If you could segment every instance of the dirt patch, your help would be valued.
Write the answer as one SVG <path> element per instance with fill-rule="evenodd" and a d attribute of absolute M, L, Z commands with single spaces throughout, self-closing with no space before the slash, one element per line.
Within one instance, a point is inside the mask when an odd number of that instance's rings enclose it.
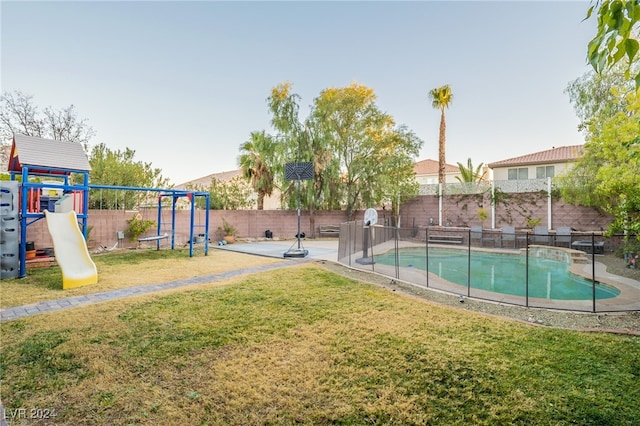
<path fill-rule="evenodd" d="M 640 335 L 640 311 L 617 313 L 582 313 L 550 310 L 539 308 L 529 308 L 467 298 L 464 303 L 460 303 L 458 296 L 419 287 L 375 273 L 353 269 L 335 262 L 321 261 L 325 268 L 335 273 L 360 281 L 375 284 L 393 291 L 413 296 L 436 303 L 446 305 L 460 309 L 488 314 L 503 317 L 536 325 L 584 331 L 597 331 Z M 611 262 L 615 267 L 611 272 L 617 274 L 616 269 L 626 269 L 623 261 L 619 258 L 620 266 L 612 255 L 606 262 Z M 626 270 L 627 273 L 639 273 L 635 270 Z M 639 279 L 636 274 L 633 279 Z"/>
<path fill-rule="evenodd" d="M 607 268 L 607 272 L 620 276 L 636 280 L 640 280 L 640 269 L 630 268 L 627 267 L 627 263 L 623 259 L 612 254 L 607 254 L 602 256 L 596 256 L 596 261 L 604 264 Z"/>

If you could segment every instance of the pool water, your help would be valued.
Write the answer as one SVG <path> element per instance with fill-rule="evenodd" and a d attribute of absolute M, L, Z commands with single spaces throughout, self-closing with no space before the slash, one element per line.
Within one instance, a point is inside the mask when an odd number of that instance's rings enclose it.
<path fill-rule="evenodd" d="M 525 257 L 519 255 L 481 252 L 472 251 L 470 262 L 471 288 L 524 297 L 526 292 L 526 268 Z M 529 297 L 558 300 L 591 300 L 593 297 L 591 281 L 575 275 L 568 270 L 569 266 L 566 262 L 529 257 Z M 465 286 L 468 284 L 468 257 L 466 251 L 430 248 L 429 253 L 429 271 L 448 281 Z M 399 266 L 426 270 L 426 257 L 424 248 L 405 248 L 398 250 Z M 596 299 L 605 299 L 618 296 L 620 291 L 613 287 L 596 283 Z M 395 250 L 374 257 L 377 263 L 393 266 L 396 260 Z"/>

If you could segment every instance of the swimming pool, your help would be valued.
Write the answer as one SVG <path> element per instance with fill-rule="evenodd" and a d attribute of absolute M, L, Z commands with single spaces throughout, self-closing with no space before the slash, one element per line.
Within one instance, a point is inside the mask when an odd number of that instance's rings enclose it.
<path fill-rule="evenodd" d="M 470 258 L 470 284 L 471 288 L 524 297 L 526 293 L 526 268 L 525 257 L 518 254 L 507 254 L 471 251 Z M 593 296 L 592 282 L 588 280 L 571 273 L 567 262 L 529 257 L 529 278 L 528 293 L 529 297 L 558 300 L 591 300 Z M 469 272 L 469 262 L 468 253 L 462 250 L 430 248 L 429 253 L 429 272 L 437 275 L 446 280 L 467 287 Z M 398 252 L 399 267 L 426 270 L 426 256 L 424 248 L 400 248 Z M 596 284 L 596 299 L 606 299 L 618 296 L 621 291 L 608 285 Z M 376 263 L 393 266 L 396 261 L 396 253 L 394 249 L 375 257 Z"/>

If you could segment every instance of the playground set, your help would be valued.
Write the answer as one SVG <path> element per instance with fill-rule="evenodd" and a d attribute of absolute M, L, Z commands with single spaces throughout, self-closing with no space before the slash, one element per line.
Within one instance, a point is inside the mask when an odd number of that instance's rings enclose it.
<path fill-rule="evenodd" d="M 89 181 L 90 163 L 80 143 L 52 140 L 16 134 L 13 138 L 8 167 L 11 181 L 0 181 L 0 279 L 19 278 L 25 277 L 27 261 L 33 262 L 34 248 L 27 240 L 27 230 L 30 225 L 44 218 L 52 240 L 55 259 L 62 270 L 63 289 L 98 283 L 97 268 L 89 255 L 87 245 L 89 208 L 89 192 L 93 189 L 118 190 L 152 192 L 157 194 L 157 235 L 140 237 L 138 242 L 155 242 L 158 250 L 162 239 L 170 239 L 170 249 L 175 249 L 176 213 L 177 200 L 185 196 L 190 202 L 189 245 L 189 255 L 193 257 L 197 236 L 202 236 L 203 254 L 208 256 L 209 214 L 205 215 L 204 224 L 195 223 L 196 197 L 202 197 L 207 212 L 210 205 L 209 193 L 189 190 L 99 185 L 91 185 Z M 166 198 L 171 198 L 171 219 L 168 223 L 163 220 L 163 206 L 167 205 Z"/>

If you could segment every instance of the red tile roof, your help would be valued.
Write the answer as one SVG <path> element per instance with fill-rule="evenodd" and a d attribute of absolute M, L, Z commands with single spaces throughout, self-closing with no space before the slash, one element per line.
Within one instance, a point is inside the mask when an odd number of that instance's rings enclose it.
<path fill-rule="evenodd" d="M 499 161 L 488 164 L 488 167 L 493 168 L 512 166 L 519 166 L 537 164 L 543 164 L 562 163 L 576 161 L 582 154 L 583 145 L 572 145 L 574 146 L 555 147 L 551 149 Z"/>

